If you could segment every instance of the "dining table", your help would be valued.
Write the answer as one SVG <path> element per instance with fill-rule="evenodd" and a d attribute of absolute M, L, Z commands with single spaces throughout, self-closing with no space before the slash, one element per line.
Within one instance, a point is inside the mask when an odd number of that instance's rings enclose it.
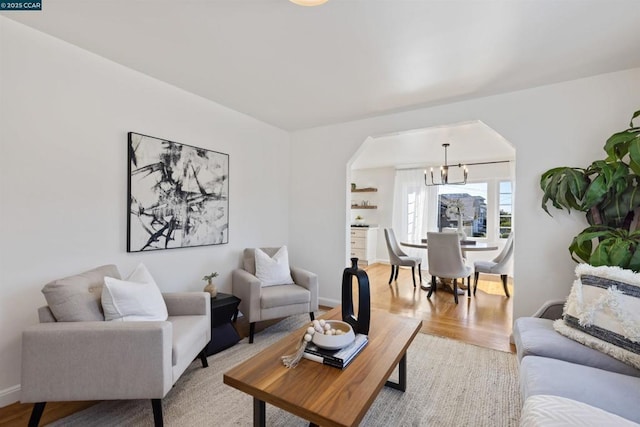
<path fill-rule="evenodd" d="M 493 251 L 498 249 L 498 245 L 493 243 L 480 242 L 476 241 L 468 240 L 470 241 L 461 241 L 460 247 L 462 251 L 463 257 L 465 257 L 465 252 L 480 251 Z M 414 242 L 408 241 L 404 242 L 400 241 L 400 245 L 407 247 L 428 250 L 428 244 L 427 239 L 421 239 L 420 242 Z M 431 286 L 421 283 L 420 285 L 421 289 L 425 290 L 429 290 Z M 464 289 L 458 289 L 458 293 L 464 294 Z"/>

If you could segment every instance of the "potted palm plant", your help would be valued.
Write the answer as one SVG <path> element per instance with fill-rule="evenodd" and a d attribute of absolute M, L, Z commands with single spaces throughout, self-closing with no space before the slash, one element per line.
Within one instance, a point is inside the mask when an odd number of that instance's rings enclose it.
<path fill-rule="evenodd" d="M 589 226 L 576 236 L 569 247 L 572 258 L 577 262 L 583 262 L 596 266 L 606 265 L 616 266 L 640 272 L 640 231 L 637 225 L 636 211 L 640 206 L 640 127 L 634 125 L 634 121 L 640 114 L 640 109 L 632 115 L 628 128 L 612 135 L 604 145 L 606 159 L 594 161 L 588 168 L 559 167 L 548 170 L 541 176 L 540 185 L 543 191 L 542 208 L 550 215 L 548 208 L 549 202 L 555 208 L 584 212 Z"/>

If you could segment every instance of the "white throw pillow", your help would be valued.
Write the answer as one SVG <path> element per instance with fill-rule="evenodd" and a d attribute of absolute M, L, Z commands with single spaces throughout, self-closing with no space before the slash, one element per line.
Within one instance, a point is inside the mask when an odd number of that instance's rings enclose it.
<path fill-rule="evenodd" d="M 291 277 L 289 264 L 287 247 L 283 246 L 271 257 L 259 248 L 255 248 L 256 277 L 262 282 L 262 286 L 266 286 L 292 284 L 293 280 Z"/>
<path fill-rule="evenodd" d="M 102 304 L 106 321 L 165 321 L 168 317 L 167 308 L 159 288 L 145 266 L 141 262 L 125 281 L 105 276 L 105 285 L 102 291 Z"/>
<path fill-rule="evenodd" d="M 640 370 L 640 308 L 640 273 L 609 266 L 594 267 L 587 264 L 579 264 L 575 270 L 577 278 L 574 283 L 564 308 L 563 318 L 555 321 L 554 326 L 556 331 L 578 342 L 607 354 Z"/>

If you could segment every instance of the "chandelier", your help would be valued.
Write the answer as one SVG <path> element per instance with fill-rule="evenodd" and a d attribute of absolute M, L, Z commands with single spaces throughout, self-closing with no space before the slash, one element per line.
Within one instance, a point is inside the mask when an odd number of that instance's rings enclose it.
<path fill-rule="evenodd" d="M 450 145 L 449 143 L 443 143 L 442 145 L 445 151 L 444 159 L 445 157 L 444 165 L 440 166 L 440 182 L 435 182 L 433 168 L 430 169 L 430 173 L 431 183 L 428 182 L 426 169 L 424 172 L 425 185 L 429 187 L 431 186 L 450 185 L 463 185 L 467 184 L 468 172 L 468 166 L 475 165 L 482 165 L 504 163 L 508 163 L 511 161 L 507 160 L 469 163 L 463 164 L 461 163 L 449 165 L 447 162 L 447 150 Z M 463 177 L 462 181 L 449 182 L 449 172 L 451 167 L 455 167 L 462 169 Z"/>
<path fill-rule="evenodd" d="M 427 170 L 424 171 L 425 186 L 452 185 L 466 185 L 468 176 L 468 171 L 467 166 L 460 163 L 452 165 L 448 165 L 447 160 L 447 150 L 450 145 L 449 143 L 443 143 L 442 145 L 445 151 L 444 158 L 444 165 L 440 166 L 440 182 L 436 183 L 434 179 L 434 172 L 432 167 L 430 170 L 431 184 L 428 183 L 427 178 Z M 455 167 L 463 169 L 463 181 L 449 182 L 449 167 Z"/>

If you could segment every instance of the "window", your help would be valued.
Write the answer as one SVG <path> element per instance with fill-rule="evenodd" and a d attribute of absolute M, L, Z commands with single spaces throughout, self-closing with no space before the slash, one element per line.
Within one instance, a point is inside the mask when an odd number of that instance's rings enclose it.
<path fill-rule="evenodd" d="M 481 183 L 470 183 L 463 185 L 444 185 L 438 187 L 438 230 L 441 231 L 445 228 L 458 228 L 458 207 L 461 216 L 464 230 L 468 237 L 484 238 L 487 237 L 487 191 L 488 185 L 485 181 Z"/>
<path fill-rule="evenodd" d="M 510 181 L 501 181 L 499 184 L 499 232 L 501 238 L 507 238 L 511 231 L 512 227 L 512 186 Z"/>

